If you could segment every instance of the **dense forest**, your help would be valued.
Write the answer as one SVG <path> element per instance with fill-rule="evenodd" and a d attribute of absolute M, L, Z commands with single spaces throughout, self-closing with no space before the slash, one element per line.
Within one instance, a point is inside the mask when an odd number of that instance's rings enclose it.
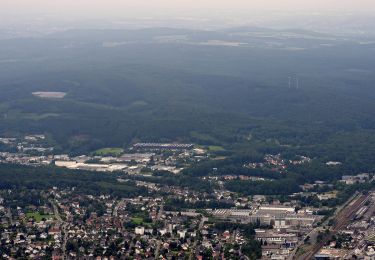
<path fill-rule="evenodd" d="M 62 189 L 67 188 L 71 189 L 74 188 L 75 192 L 96 195 L 109 194 L 118 197 L 131 197 L 143 195 L 147 195 L 148 193 L 147 189 L 136 186 L 134 182 L 120 183 L 117 181 L 118 175 L 114 174 L 99 174 L 91 172 L 69 170 L 53 167 L 31 167 L 2 164 L 0 164 L 0 173 L 1 179 L 0 186 L 0 190 L 20 190 L 24 189 L 35 190 L 47 190 L 56 187 Z"/>
<path fill-rule="evenodd" d="M 346 172 L 375 171 L 375 132 L 374 71 L 375 65 L 373 44 L 362 44 L 355 39 L 303 31 L 282 31 L 260 28 L 243 27 L 209 32 L 205 31 L 180 29 L 102 30 L 67 31 L 34 38 L 0 40 L 0 60 L 5 61 L 0 68 L 0 136 L 12 137 L 27 134 L 45 134 L 57 152 L 75 154 L 89 153 L 103 147 L 127 147 L 137 141 L 174 142 L 191 142 L 201 145 L 220 145 L 226 149 L 220 152 L 226 156 L 251 154 L 251 159 L 257 160 L 266 153 L 301 154 L 324 161 L 332 160 L 342 162 Z M 31 94 L 36 91 L 59 91 L 67 94 L 63 99 L 40 98 Z M 332 177 L 324 170 L 310 168 L 303 176 L 311 180 L 316 179 L 313 175 L 318 172 L 320 180 Z M 273 45 L 258 35 L 259 31 L 265 34 Z M 244 43 L 237 46 L 233 42 Z"/>

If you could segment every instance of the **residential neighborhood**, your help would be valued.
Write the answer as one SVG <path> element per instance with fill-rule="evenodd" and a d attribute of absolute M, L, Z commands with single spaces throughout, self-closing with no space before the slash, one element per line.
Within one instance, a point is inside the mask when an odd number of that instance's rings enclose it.
<path fill-rule="evenodd" d="M 52 149 L 43 150 L 44 135 L 25 136 L 21 144 L 16 138 L 1 138 L 1 142 L 8 147 L 16 147 L 16 151 L 4 151 L 0 153 L 1 163 L 31 166 L 48 166 L 77 171 L 91 171 L 97 174 L 116 174 L 118 184 L 131 184 L 146 190 L 148 196 L 117 197 L 100 191 L 96 194 L 83 193 L 73 186 L 64 188 L 50 187 L 45 190 L 33 190 L 16 193 L 11 190 L 0 191 L 0 201 L 1 259 L 29 258 L 34 259 L 296 259 L 312 251 L 314 259 L 350 259 L 354 255 L 370 260 L 375 254 L 375 192 L 364 195 L 356 194 L 339 209 L 333 203 L 340 195 L 333 184 L 323 181 L 302 184 L 299 192 L 280 198 L 260 194 L 246 195 L 226 189 L 229 182 L 246 181 L 258 183 L 279 181 L 269 177 L 235 174 L 217 175 L 217 169 L 212 169 L 211 175 L 201 177 L 202 181 L 210 183 L 214 188 L 212 192 L 155 181 L 155 175 L 165 172 L 172 175 L 180 175 L 183 170 L 202 160 L 211 160 L 207 149 L 190 145 L 139 143 L 117 154 L 95 154 L 72 156 L 65 154 L 54 154 Z M 260 169 L 284 176 L 292 165 L 308 164 L 312 159 L 305 156 L 298 156 L 292 160 L 283 159 L 280 154 L 267 154 L 262 162 L 249 162 L 243 165 L 243 169 Z M 344 175 L 339 183 L 347 186 L 372 182 L 375 174 L 362 173 L 352 176 Z M 39 148 L 32 153 L 27 148 Z M 339 218 L 345 213 L 345 221 Z"/>

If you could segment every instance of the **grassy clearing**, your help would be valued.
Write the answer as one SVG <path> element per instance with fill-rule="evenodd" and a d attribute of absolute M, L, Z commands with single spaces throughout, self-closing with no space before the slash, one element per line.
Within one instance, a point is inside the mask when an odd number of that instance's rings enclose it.
<path fill-rule="evenodd" d="M 137 225 L 139 225 L 143 223 L 143 218 L 138 217 L 134 217 L 133 219 L 132 217 L 132 222 Z"/>
<path fill-rule="evenodd" d="M 195 148 L 203 149 L 209 151 L 209 152 L 226 151 L 226 150 L 223 146 L 215 145 L 205 145 L 199 144 L 201 145 L 195 145 Z"/>
<path fill-rule="evenodd" d="M 225 151 L 225 149 L 221 146 L 208 146 L 208 150 L 211 152 L 216 152 Z"/>
<path fill-rule="evenodd" d="M 44 219 L 50 219 L 54 218 L 54 215 L 45 215 L 38 213 L 40 212 L 34 212 L 36 213 L 29 212 L 31 213 L 26 213 L 26 217 L 29 218 L 33 218 L 36 222 L 40 222 Z"/>
<path fill-rule="evenodd" d="M 150 228 L 152 225 L 152 223 L 150 222 L 145 222 L 145 219 L 141 217 L 134 217 L 132 218 L 131 219 L 133 224 L 137 225 L 138 226 L 145 226 Z"/>
<path fill-rule="evenodd" d="M 95 155 L 102 156 L 119 156 L 124 153 L 124 149 L 120 148 L 103 148 L 94 152 Z"/>

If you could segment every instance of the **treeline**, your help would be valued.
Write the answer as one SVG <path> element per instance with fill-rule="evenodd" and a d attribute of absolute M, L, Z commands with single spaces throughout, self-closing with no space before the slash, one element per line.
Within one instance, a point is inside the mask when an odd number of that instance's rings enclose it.
<path fill-rule="evenodd" d="M 184 170 L 182 174 L 195 177 L 201 177 L 211 175 L 219 176 L 226 175 L 240 175 L 261 177 L 273 179 L 277 179 L 281 178 L 281 174 L 265 169 L 255 169 L 243 167 L 245 163 L 252 162 L 263 162 L 263 154 L 254 152 L 250 154 L 244 155 L 235 154 L 225 159 L 221 160 L 207 160 L 196 164 Z"/>
<path fill-rule="evenodd" d="M 300 188 L 295 180 L 291 179 L 279 179 L 281 180 L 270 181 L 266 181 L 234 180 L 226 182 L 225 185 L 226 188 L 231 191 L 238 192 L 244 195 L 289 195 L 300 191 Z"/>
<path fill-rule="evenodd" d="M 176 198 L 174 199 L 170 198 L 165 201 L 165 204 L 164 209 L 168 211 L 179 211 L 183 209 L 202 209 L 213 208 L 211 209 L 220 208 L 229 208 L 234 207 L 234 204 L 214 200 L 206 201 L 199 201 L 194 203 L 188 202 L 182 199 L 178 199 Z"/>
<path fill-rule="evenodd" d="M 95 195 L 108 194 L 118 197 L 130 197 L 149 194 L 148 193 L 147 189 L 136 186 L 134 182 L 118 183 L 117 179 L 118 175 L 114 174 L 109 174 L 81 171 L 76 171 L 53 167 L 31 167 L 16 165 L 0 164 L 0 189 L 5 190 L 19 189 L 40 190 L 49 189 L 53 187 L 64 188 L 71 188 L 75 187 L 75 192 Z"/>
<path fill-rule="evenodd" d="M 152 176 L 130 176 L 127 178 L 134 180 L 144 181 L 153 183 L 166 185 L 171 186 L 176 186 L 188 188 L 192 190 L 203 192 L 212 193 L 216 185 L 208 181 L 203 180 L 197 177 L 184 175 L 179 173 L 178 175 L 160 171 L 161 172 L 157 172 Z"/>
<path fill-rule="evenodd" d="M 9 207 L 15 210 L 18 206 L 19 207 L 25 208 L 31 205 L 38 206 L 44 205 L 47 203 L 46 199 L 42 196 L 40 191 L 34 190 L 22 189 L 18 189 L 18 190 L 10 192 L 6 191 L 2 192 L 1 196 L 5 199 L 4 206 Z"/>

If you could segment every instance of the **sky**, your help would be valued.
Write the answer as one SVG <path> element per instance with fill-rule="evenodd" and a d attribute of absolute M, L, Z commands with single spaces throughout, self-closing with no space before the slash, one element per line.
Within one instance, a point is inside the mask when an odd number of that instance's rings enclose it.
<path fill-rule="evenodd" d="M 196 12 L 209 14 L 211 13 L 224 10 L 233 12 L 254 11 L 280 11 L 284 12 L 293 11 L 351 11 L 355 12 L 364 11 L 368 12 L 375 11 L 375 0 L 0 0 L 0 14 L 17 15 L 40 13 L 59 15 L 94 16 L 116 16 L 138 14 L 150 15 L 155 14 L 173 14 L 178 15 L 179 12 L 195 14 Z"/>

